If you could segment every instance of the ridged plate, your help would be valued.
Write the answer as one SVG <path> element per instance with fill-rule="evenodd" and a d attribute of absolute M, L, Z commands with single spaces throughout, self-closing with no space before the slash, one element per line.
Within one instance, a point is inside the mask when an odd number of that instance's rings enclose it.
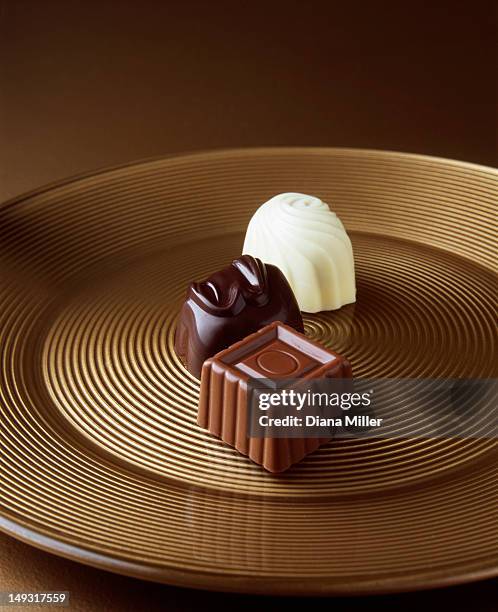
<path fill-rule="evenodd" d="M 364 440 L 332 442 L 283 475 L 272 476 L 195 426 L 199 383 L 182 368 L 173 351 L 175 321 L 187 283 L 218 269 L 240 254 L 245 226 L 256 207 L 276 192 L 297 191 L 314 194 L 331 204 L 349 230 L 356 254 L 358 302 L 339 311 L 305 316 L 306 333 L 349 358 L 357 376 L 416 377 L 496 377 L 496 227 L 497 171 L 474 165 L 413 155 L 341 149 L 255 149 L 196 154 L 151 161 L 103 172 L 32 193 L 0 208 L 0 378 L 1 442 L 0 471 L 1 527 L 10 534 L 56 553 L 111 570 L 175 584 L 262 593 L 361 593 L 423 588 L 498 574 L 498 444 L 493 440 Z"/>

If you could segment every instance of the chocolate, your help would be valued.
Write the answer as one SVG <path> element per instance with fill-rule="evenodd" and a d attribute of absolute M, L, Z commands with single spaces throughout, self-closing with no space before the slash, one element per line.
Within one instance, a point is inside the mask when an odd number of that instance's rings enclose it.
<path fill-rule="evenodd" d="M 352 376 L 351 366 L 345 358 L 325 348 L 289 327 L 278 322 L 275 322 L 227 348 L 205 362 L 202 369 L 198 424 L 271 472 L 282 472 L 331 438 L 249 438 L 247 420 L 249 384 L 249 378 L 262 378 L 277 380 L 288 378 L 305 380 L 323 377 L 348 378 Z"/>
<path fill-rule="evenodd" d="M 339 217 L 319 198 L 299 193 L 282 193 L 262 204 L 254 214 L 248 226 L 242 253 L 252 255 L 269 264 L 277 265 L 289 281 L 301 310 L 312 313 L 340 308 L 344 305 L 354 302 L 356 298 L 355 276 L 353 252 L 351 242 Z"/>
<path fill-rule="evenodd" d="M 275 321 L 281 321 L 300 331 L 304 331 L 302 318 L 297 302 L 287 281 L 282 273 L 276 266 L 265 264 L 251 256 L 245 255 L 233 261 L 229 266 L 214 274 L 204 281 L 191 283 L 187 291 L 186 300 L 182 307 L 175 337 L 175 350 L 190 372 L 199 379 L 204 361 L 235 342 Z"/>

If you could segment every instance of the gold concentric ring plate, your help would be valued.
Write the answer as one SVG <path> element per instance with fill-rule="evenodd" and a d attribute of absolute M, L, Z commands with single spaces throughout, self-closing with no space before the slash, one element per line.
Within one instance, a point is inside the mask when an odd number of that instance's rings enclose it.
<path fill-rule="evenodd" d="M 352 236 L 357 264 L 358 300 L 353 307 L 305 317 L 307 334 L 349 357 L 357 376 L 418 377 L 496 377 L 496 225 L 497 173 L 489 168 L 422 156 L 343 149 L 255 149 L 196 154 L 151 161 L 99 173 L 30 194 L 0 207 L 0 291 L 1 529 L 50 551 L 110 570 L 174 584 L 246 592 L 324 594 L 380 592 L 420 588 L 492 576 L 498 574 L 498 446 L 490 439 L 336 441 L 325 446 L 282 476 L 269 475 L 195 425 L 199 383 L 182 368 L 172 349 L 175 320 L 188 281 L 207 275 L 240 254 L 245 226 L 257 206 L 277 192 L 294 191 L 316 194 L 336 209 Z"/>

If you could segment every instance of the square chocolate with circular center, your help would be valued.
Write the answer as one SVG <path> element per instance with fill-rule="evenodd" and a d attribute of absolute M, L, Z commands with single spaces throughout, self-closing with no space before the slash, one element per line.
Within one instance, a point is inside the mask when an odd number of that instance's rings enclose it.
<path fill-rule="evenodd" d="M 247 434 L 247 400 L 250 379 L 266 379 L 269 385 L 274 381 L 285 379 L 352 378 L 351 366 L 345 358 L 327 349 L 291 328 L 279 322 L 275 322 L 250 335 L 205 361 L 202 370 L 198 420 L 198 424 L 226 442 L 271 472 L 282 472 L 330 439 L 318 438 L 249 438 Z"/>
<path fill-rule="evenodd" d="M 234 365 L 238 369 L 255 378 L 265 377 L 280 378 L 285 378 L 289 377 L 298 378 L 320 365 L 315 359 L 305 353 L 300 351 L 277 338 L 275 338 L 262 347 L 247 355 L 240 361 Z"/>

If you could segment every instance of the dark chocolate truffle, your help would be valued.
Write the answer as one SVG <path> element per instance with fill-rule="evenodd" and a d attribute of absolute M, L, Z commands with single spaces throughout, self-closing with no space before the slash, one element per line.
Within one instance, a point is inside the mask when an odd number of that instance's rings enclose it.
<path fill-rule="evenodd" d="M 284 275 L 276 266 L 265 264 L 258 259 L 245 255 L 233 261 L 228 267 L 215 273 L 203 282 L 193 282 L 188 288 L 186 298 L 181 310 L 175 337 L 175 350 L 190 372 L 199 379 L 204 361 L 237 341 L 275 321 L 281 321 L 300 332 L 304 331 L 302 317 L 295 297 Z"/>

